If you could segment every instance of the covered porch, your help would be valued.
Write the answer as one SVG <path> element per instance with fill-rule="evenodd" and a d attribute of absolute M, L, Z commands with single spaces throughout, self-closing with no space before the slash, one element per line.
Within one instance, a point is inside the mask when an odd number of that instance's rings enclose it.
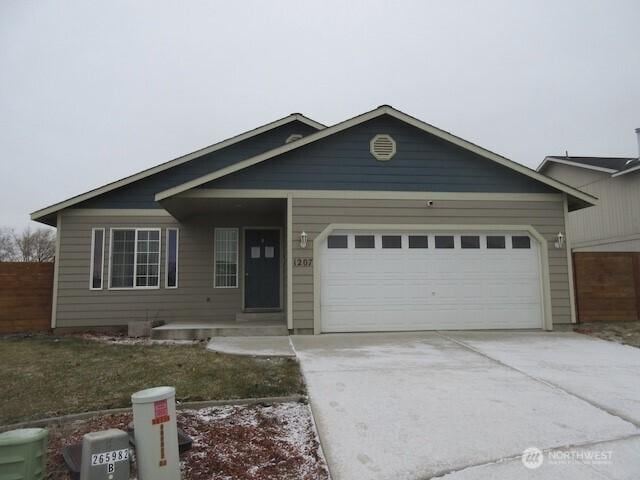
<path fill-rule="evenodd" d="M 161 204 L 178 222 L 180 231 L 179 288 L 194 297 L 206 313 L 194 316 L 180 316 L 152 330 L 152 337 L 159 339 L 200 339 L 218 336 L 272 336 L 288 334 L 287 311 L 287 198 L 199 198 L 188 194 L 165 199 Z"/>

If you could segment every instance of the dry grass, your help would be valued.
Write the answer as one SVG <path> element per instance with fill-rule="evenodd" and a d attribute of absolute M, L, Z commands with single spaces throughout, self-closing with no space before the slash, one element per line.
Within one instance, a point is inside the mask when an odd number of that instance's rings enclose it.
<path fill-rule="evenodd" d="M 603 339 L 640 348 L 640 321 L 628 321 L 624 322 L 600 322 L 584 323 L 577 325 L 574 329 L 576 332 L 594 336 Z"/>
<path fill-rule="evenodd" d="M 0 337 L 0 425 L 71 413 L 130 406 L 130 395 L 136 391 L 154 386 L 169 385 L 176 387 L 178 401 L 189 401 L 290 395 L 305 392 L 297 362 L 292 359 L 259 359 L 218 354 L 205 350 L 204 345 L 113 345 L 72 337 L 41 336 L 27 337 Z"/>

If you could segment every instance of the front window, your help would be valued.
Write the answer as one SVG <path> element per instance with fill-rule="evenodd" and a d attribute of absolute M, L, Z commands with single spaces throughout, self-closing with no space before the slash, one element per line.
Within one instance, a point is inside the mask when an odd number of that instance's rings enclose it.
<path fill-rule="evenodd" d="M 215 258 L 214 275 L 216 288 L 236 288 L 238 284 L 238 229 L 225 228 L 215 229 L 214 250 Z"/>
<path fill-rule="evenodd" d="M 110 278 L 110 288 L 159 288 L 160 254 L 160 229 L 111 229 L 111 248 L 110 257 L 111 261 Z"/>
<path fill-rule="evenodd" d="M 166 274 L 165 285 L 166 288 L 177 288 L 178 284 L 178 229 L 173 228 L 171 229 L 167 229 L 166 234 L 166 261 L 165 276 Z"/>
<path fill-rule="evenodd" d="M 90 272 L 90 289 L 95 290 L 103 289 L 103 275 L 104 253 L 104 237 L 105 232 L 104 228 L 94 228 L 92 231 L 91 259 Z"/>

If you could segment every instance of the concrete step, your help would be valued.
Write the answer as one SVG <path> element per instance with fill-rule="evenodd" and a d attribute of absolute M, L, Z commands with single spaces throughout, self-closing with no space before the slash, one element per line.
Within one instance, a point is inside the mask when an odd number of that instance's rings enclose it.
<path fill-rule="evenodd" d="M 236 322 L 242 322 L 265 321 L 280 321 L 284 322 L 284 312 L 237 312 L 235 318 Z"/>
<path fill-rule="evenodd" d="M 169 324 L 154 328 L 151 332 L 151 338 L 159 340 L 201 340 L 218 337 L 271 336 L 285 336 L 289 334 L 285 324 L 268 324 L 262 325 L 250 324 L 244 325 L 240 324 L 232 325 L 182 324 Z"/>

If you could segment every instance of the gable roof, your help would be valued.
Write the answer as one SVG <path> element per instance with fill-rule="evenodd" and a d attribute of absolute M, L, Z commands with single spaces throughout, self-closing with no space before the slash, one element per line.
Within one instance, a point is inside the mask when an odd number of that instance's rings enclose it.
<path fill-rule="evenodd" d="M 568 165 L 596 171 L 600 171 L 608 173 L 615 173 L 628 168 L 629 164 L 639 161 L 637 158 L 629 157 L 602 157 L 580 156 L 566 156 L 547 156 L 538 167 L 537 171 L 541 171 L 547 167 L 549 163 L 555 163 Z"/>
<path fill-rule="evenodd" d="M 590 195 L 506 158 L 429 124 L 387 105 L 383 105 L 375 109 L 309 135 L 289 144 L 284 145 L 218 170 L 158 193 L 155 197 L 156 201 L 160 201 L 238 171 L 299 148 L 383 115 L 388 115 L 444 140 L 504 166 L 567 194 L 581 202 L 586 206 L 593 205 L 598 199 Z"/>
<path fill-rule="evenodd" d="M 326 128 L 326 126 L 299 113 L 293 113 L 285 117 L 211 145 L 129 176 L 49 206 L 31 213 L 31 220 L 40 220 L 61 210 L 145 178 L 155 174 L 183 164 L 195 159 L 233 145 L 282 126 L 294 121 L 299 121 L 318 130 Z"/>

